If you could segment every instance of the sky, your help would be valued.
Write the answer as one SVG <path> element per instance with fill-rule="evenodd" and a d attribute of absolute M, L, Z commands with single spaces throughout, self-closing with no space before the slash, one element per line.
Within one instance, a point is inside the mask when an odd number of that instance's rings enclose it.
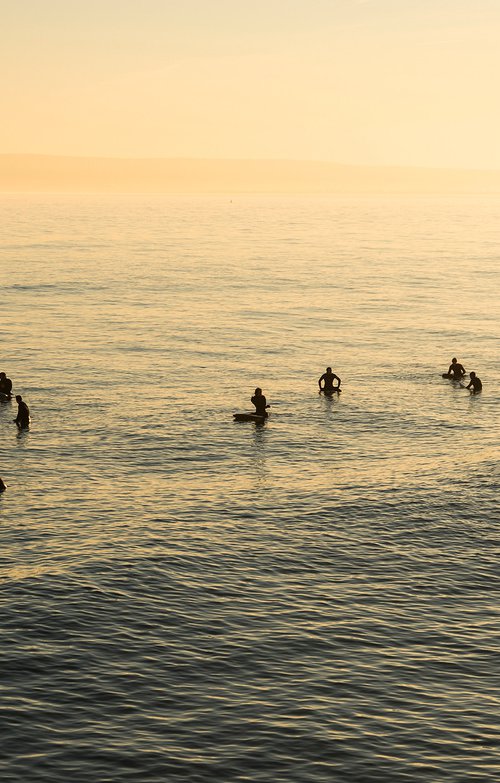
<path fill-rule="evenodd" d="M 83 156 L 320 160 L 346 164 L 500 169 L 500 105 L 497 83 L 500 72 L 500 0 L 203 0 L 0 0 L 2 28 L 0 99 L 3 119 L 0 125 L 0 153 L 28 153 Z"/>

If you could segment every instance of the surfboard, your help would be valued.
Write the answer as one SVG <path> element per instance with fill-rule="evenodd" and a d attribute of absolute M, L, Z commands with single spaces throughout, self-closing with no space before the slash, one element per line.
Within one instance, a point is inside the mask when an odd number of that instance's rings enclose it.
<path fill-rule="evenodd" d="M 252 412 L 237 412 L 233 414 L 234 421 L 246 421 L 263 422 L 269 417 L 265 417 Z"/>
<path fill-rule="evenodd" d="M 334 387 L 336 388 L 330 389 L 321 389 L 320 391 L 327 396 L 330 396 L 335 393 L 339 393 L 343 390 L 339 388 Z"/>

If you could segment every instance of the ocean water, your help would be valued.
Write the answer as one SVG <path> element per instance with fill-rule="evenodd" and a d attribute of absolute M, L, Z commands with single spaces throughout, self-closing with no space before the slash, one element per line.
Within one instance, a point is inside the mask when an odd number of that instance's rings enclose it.
<path fill-rule="evenodd" d="M 499 358 L 499 197 L 216 197 L 3 195 L 2 206 L 0 364 L 32 409 L 31 430 L 17 432 L 14 403 L 0 404 L 1 475 L 9 488 L 0 498 L 2 642 L 0 648 L 0 779 L 9 783 L 442 783 L 494 782 L 500 778 Z M 441 377 L 454 356 L 483 379 L 484 393 L 474 396 Z M 234 423 L 232 412 L 247 409 L 255 386 L 261 386 L 272 406 L 266 424 Z M 317 379 L 329 364 L 342 379 L 343 393 L 331 400 L 318 394 Z"/>

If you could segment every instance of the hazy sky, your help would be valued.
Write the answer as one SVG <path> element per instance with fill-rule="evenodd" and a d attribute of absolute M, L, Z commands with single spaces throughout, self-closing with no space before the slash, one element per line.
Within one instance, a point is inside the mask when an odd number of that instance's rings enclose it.
<path fill-rule="evenodd" d="M 2 45 L 0 152 L 152 157 L 273 158 L 324 160 L 345 163 L 500 168 L 500 115 L 498 81 L 500 70 L 500 0 L 227 0 L 0 0 Z"/>

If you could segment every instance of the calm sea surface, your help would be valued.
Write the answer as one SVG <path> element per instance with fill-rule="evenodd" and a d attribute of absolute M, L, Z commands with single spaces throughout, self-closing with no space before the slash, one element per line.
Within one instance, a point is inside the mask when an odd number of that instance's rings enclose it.
<path fill-rule="evenodd" d="M 363 198 L 96 196 L 11 196 L 2 196 L 0 365 L 31 407 L 32 429 L 19 434 L 13 422 L 15 403 L 0 404 L 0 474 L 9 487 L 0 500 L 2 635 L 0 653 L 0 779 L 9 783 L 476 783 L 500 779 L 499 316 L 500 198 Z M 485 391 L 476 397 L 441 377 L 453 356 L 481 377 Z M 232 411 L 249 408 L 254 387 L 261 386 L 273 408 L 266 425 L 233 422 Z M 333 400 L 318 395 L 317 380 L 328 364 L 342 377 L 344 392 Z"/>

